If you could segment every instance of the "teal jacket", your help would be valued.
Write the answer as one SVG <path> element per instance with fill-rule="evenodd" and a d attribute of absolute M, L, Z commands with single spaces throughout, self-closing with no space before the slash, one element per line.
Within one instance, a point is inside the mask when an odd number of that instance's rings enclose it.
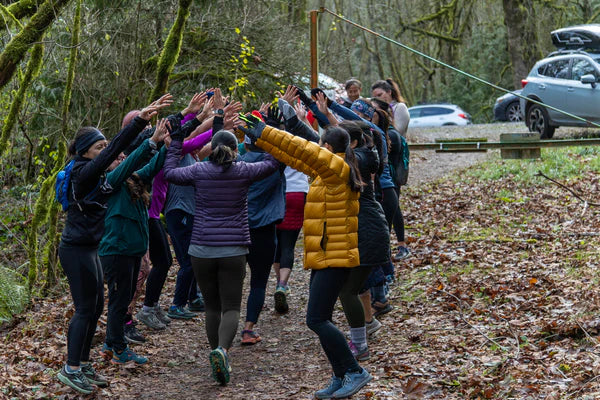
<path fill-rule="evenodd" d="M 166 149 L 165 145 L 146 165 L 144 165 L 152 155 L 149 141 L 147 139 L 114 170 L 107 174 L 107 181 L 113 187 L 113 191 L 108 201 L 105 219 L 105 230 L 98 251 L 100 256 L 116 255 L 135 256 L 143 256 L 148 248 L 148 209 L 141 199 L 134 202 L 130 196 L 126 181 L 135 171 L 145 183 L 151 184 L 153 177 L 162 169 L 166 156 Z"/>

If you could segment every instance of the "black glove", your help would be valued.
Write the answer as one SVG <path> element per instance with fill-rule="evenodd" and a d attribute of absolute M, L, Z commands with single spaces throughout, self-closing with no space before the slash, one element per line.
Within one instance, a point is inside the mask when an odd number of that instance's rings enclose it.
<path fill-rule="evenodd" d="M 265 123 L 270 126 L 277 128 L 279 128 L 283 122 L 283 115 L 281 111 L 278 106 L 274 105 L 272 105 L 268 110 L 267 116 L 265 119 Z"/>
<path fill-rule="evenodd" d="M 328 108 L 331 107 L 332 101 L 325 93 L 321 88 L 315 88 L 311 89 L 311 96 L 314 96 L 312 97 L 317 98 L 317 94 L 322 92 L 326 100 Z"/>
<path fill-rule="evenodd" d="M 304 91 L 296 86 L 295 87 L 300 100 L 304 103 L 307 107 L 314 102 L 310 97 L 308 97 Z"/>
<path fill-rule="evenodd" d="M 266 126 L 266 124 L 256 117 L 252 115 L 245 117 L 239 117 L 247 123 L 246 127 L 239 127 L 238 129 L 242 131 L 244 134 L 250 138 L 253 144 L 259 139 L 263 131 Z"/>
<path fill-rule="evenodd" d="M 167 118 L 169 124 L 166 125 L 169 132 L 169 134 L 171 134 L 176 131 L 181 127 L 181 121 L 182 119 L 178 116 L 181 116 L 181 114 L 176 114 L 174 115 L 169 115 Z"/>
<path fill-rule="evenodd" d="M 178 129 L 174 130 L 174 132 L 170 133 L 170 136 L 173 141 L 183 141 L 185 136 L 183 129 L 182 130 L 180 126 Z"/>

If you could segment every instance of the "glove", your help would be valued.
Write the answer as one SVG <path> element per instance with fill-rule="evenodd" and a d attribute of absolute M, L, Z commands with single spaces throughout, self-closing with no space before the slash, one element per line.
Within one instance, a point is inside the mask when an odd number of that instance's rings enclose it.
<path fill-rule="evenodd" d="M 307 107 L 315 101 L 310 98 L 309 98 L 303 90 L 297 87 L 294 87 L 297 89 L 297 93 L 299 97 L 299 98 Z"/>
<path fill-rule="evenodd" d="M 283 115 L 281 111 L 278 106 L 274 105 L 273 105 L 268 109 L 267 118 L 265 119 L 265 123 L 270 126 L 277 128 L 281 127 L 280 126 L 283 122 Z"/>
<path fill-rule="evenodd" d="M 170 136 L 173 141 L 183 141 L 183 140 L 185 136 L 183 130 L 180 126 L 178 129 L 174 130 L 174 132 L 170 133 Z"/>
<path fill-rule="evenodd" d="M 316 98 L 318 93 L 323 93 L 324 96 L 326 100 L 328 108 L 329 107 L 331 107 L 332 101 L 325 93 L 321 88 L 314 88 L 312 89 L 311 90 L 311 96 L 315 97 Z"/>
<path fill-rule="evenodd" d="M 167 118 L 169 124 L 167 124 L 167 130 L 169 131 L 169 135 L 176 131 L 181 127 L 181 119 L 178 118 L 177 115 L 169 115 Z"/>
<path fill-rule="evenodd" d="M 266 124 L 256 117 L 252 115 L 248 116 L 240 116 L 240 119 L 244 120 L 247 124 L 246 127 L 239 127 L 238 129 L 240 130 L 247 136 L 251 139 L 253 145 L 260 137 L 263 131 L 266 126 Z"/>

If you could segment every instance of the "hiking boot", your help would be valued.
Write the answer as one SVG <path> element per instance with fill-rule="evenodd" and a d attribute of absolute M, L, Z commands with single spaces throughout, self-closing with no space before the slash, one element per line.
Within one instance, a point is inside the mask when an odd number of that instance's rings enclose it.
<path fill-rule="evenodd" d="M 111 360 L 112 363 L 117 364 L 124 364 L 130 361 L 132 361 L 139 365 L 144 364 L 148 362 L 148 358 L 138 355 L 127 346 L 120 354 L 116 351 L 113 352 L 113 357 Z"/>
<path fill-rule="evenodd" d="M 348 344 L 351 351 L 353 355 L 357 361 L 365 361 L 369 359 L 370 359 L 370 353 L 367 346 L 366 345 L 364 349 L 359 349 L 351 340 Z"/>
<path fill-rule="evenodd" d="M 91 383 L 99 387 L 108 387 L 109 385 L 107 378 L 97 373 L 91 363 L 87 363 L 85 364 L 81 364 L 81 370 L 88 380 Z"/>
<path fill-rule="evenodd" d="M 369 336 L 375 333 L 376 332 L 383 326 L 380 321 L 379 321 L 375 318 L 370 322 L 366 322 L 365 325 L 367 333 Z"/>
<path fill-rule="evenodd" d="M 113 355 L 113 351 L 112 347 L 111 347 L 105 343 L 103 343 L 103 345 L 100 351 L 99 352 L 102 357 L 107 360 L 109 360 L 111 359 Z"/>
<path fill-rule="evenodd" d="M 333 398 L 344 398 L 349 397 L 356 393 L 370 381 L 372 380 L 372 377 L 363 367 L 361 372 L 346 373 L 342 382 L 342 387 L 333 393 Z"/>
<path fill-rule="evenodd" d="M 146 340 L 144 336 L 138 331 L 134 323 L 132 322 L 124 325 L 124 335 L 127 340 L 127 342 L 137 344 L 143 344 Z"/>
<path fill-rule="evenodd" d="M 243 330 L 242 333 L 242 337 L 241 344 L 244 345 L 253 345 L 261 341 L 262 340 L 260 336 L 255 332 L 251 330 Z"/>
<path fill-rule="evenodd" d="M 227 354 L 221 346 L 219 346 L 210 352 L 209 356 L 209 360 L 211 365 L 212 373 L 213 378 L 219 383 L 224 386 L 230 381 L 230 374 L 232 370 L 229 364 Z"/>
<path fill-rule="evenodd" d="M 170 307 L 167 314 L 169 318 L 176 319 L 190 319 L 195 318 L 197 314 L 191 312 L 186 308 L 182 306 L 170 306 Z"/>
<path fill-rule="evenodd" d="M 153 308 L 153 312 L 154 312 L 159 321 L 166 325 L 170 324 L 171 322 L 171 318 L 169 318 L 168 314 L 161 308 L 159 304 L 156 304 Z"/>
<path fill-rule="evenodd" d="M 57 375 L 58 380 L 66 385 L 83 394 L 91 394 L 94 390 L 93 386 L 90 383 L 87 378 L 82 371 L 81 368 L 75 371 L 67 372 L 65 365 Z"/>
<path fill-rule="evenodd" d="M 410 251 L 407 247 L 403 246 L 398 246 L 397 251 L 397 253 L 393 256 L 393 260 L 395 261 L 399 261 L 406 258 L 410 256 Z"/>
<path fill-rule="evenodd" d="M 287 301 L 287 295 L 289 290 L 286 290 L 287 288 L 283 286 L 277 286 L 274 296 L 275 309 L 278 313 L 283 314 L 288 312 L 289 308 Z"/>
<path fill-rule="evenodd" d="M 167 326 L 159 320 L 153 308 L 151 311 L 145 311 L 143 309 L 138 312 L 136 316 L 137 320 L 143 323 L 150 328 L 156 330 L 164 330 Z"/>
<path fill-rule="evenodd" d="M 189 311 L 194 312 L 201 312 L 205 311 L 205 307 L 203 298 L 201 297 L 197 297 L 196 299 L 190 302 L 188 307 Z"/>
<path fill-rule="evenodd" d="M 342 379 L 336 376 L 332 376 L 329 383 L 329 386 L 316 392 L 315 393 L 315 399 L 331 399 L 334 393 L 342 387 Z"/>
<path fill-rule="evenodd" d="M 390 312 L 393 308 L 389 302 L 384 303 L 378 302 L 374 302 L 372 305 L 373 312 L 373 316 L 376 317 Z"/>

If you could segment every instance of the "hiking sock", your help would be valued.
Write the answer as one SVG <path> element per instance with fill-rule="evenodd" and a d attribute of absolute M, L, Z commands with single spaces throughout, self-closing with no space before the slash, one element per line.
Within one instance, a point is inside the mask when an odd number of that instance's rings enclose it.
<path fill-rule="evenodd" d="M 366 328 L 367 327 L 364 326 L 357 328 L 350 328 L 350 335 L 352 343 L 355 345 L 358 350 L 363 350 L 368 347 L 367 346 L 367 337 Z"/>
<path fill-rule="evenodd" d="M 143 304 L 143 308 L 142 308 L 144 312 L 153 312 L 151 311 L 155 308 L 153 307 L 151 307 L 144 305 Z"/>
<path fill-rule="evenodd" d="M 76 372 L 77 371 L 79 370 L 72 369 L 67 363 L 65 366 L 65 370 L 67 373 L 72 374 Z"/>

